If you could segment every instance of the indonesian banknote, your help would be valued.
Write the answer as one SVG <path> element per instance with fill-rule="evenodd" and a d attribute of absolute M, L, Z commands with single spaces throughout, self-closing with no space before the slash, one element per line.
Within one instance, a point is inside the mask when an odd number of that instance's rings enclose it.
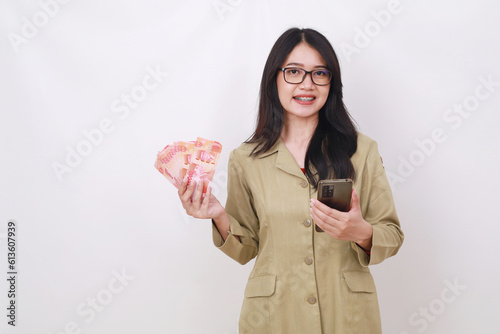
<path fill-rule="evenodd" d="M 213 141 L 198 137 L 196 141 L 189 141 L 185 142 L 181 141 L 168 145 L 158 153 L 155 167 L 178 189 L 184 177 L 187 175 L 188 179 L 188 184 L 194 180 L 198 182 L 205 179 L 212 180 L 214 175 L 216 166 L 223 146 L 218 141 Z M 207 190 L 205 185 L 203 193 Z"/>

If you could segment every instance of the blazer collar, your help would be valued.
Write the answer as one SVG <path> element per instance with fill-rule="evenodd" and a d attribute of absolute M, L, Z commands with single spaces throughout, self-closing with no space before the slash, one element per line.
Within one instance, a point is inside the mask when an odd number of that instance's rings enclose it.
<path fill-rule="evenodd" d="M 282 145 L 284 146 L 284 144 L 282 141 L 281 137 L 279 137 L 275 144 L 267 151 L 263 153 L 260 153 L 257 157 L 260 159 L 265 158 L 279 151 Z"/>
<path fill-rule="evenodd" d="M 258 158 L 261 159 L 268 157 L 274 154 L 277 154 L 275 162 L 275 166 L 289 174 L 296 176 L 305 180 L 307 179 L 292 155 L 280 137 L 270 150 L 264 153 L 259 154 Z"/>

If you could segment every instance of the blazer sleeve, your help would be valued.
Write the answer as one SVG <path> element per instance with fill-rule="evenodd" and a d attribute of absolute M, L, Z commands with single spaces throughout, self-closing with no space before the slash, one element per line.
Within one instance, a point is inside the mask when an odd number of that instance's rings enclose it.
<path fill-rule="evenodd" d="M 212 226 L 212 233 L 214 245 L 226 254 L 241 264 L 245 264 L 256 256 L 258 252 L 258 247 L 259 221 L 254 209 L 252 193 L 245 177 L 245 172 L 237 158 L 235 151 L 232 151 L 229 158 L 228 167 L 228 194 L 225 209 L 230 221 L 230 229 L 229 234 L 225 241 L 223 239 L 214 223 Z M 235 237 L 239 237 L 240 241 Z"/>
<path fill-rule="evenodd" d="M 360 198 L 360 202 L 363 218 L 373 226 L 373 230 L 371 254 L 369 256 L 357 245 L 353 241 L 352 246 L 357 253 L 360 263 L 364 266 L 380 263 L 387 258 L 396 254 L 403 243 L 404 237 L 397 214 L 392 193 L 381 159 L 376 142 L 374 140 L 369 147 L 364 168 L 362 173 L 363 180 L 361 184 L 361 189 L 357 189 Z"/>

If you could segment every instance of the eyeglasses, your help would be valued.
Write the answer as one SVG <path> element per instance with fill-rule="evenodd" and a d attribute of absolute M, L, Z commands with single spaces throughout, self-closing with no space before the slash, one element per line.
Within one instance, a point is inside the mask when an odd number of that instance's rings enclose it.
<path fill-rule="evenodd" d="M 303 82 L 307 74 L 311 74 L 311 78 L 313 83 L 320 86 L 324 86 L 329 84 L 332 78 L 332 74 L 329 70 L 325 69 L 320 69 L 311 71 L 307 71 L 301 68 L 293 67 L 289 67 L 285 68 L 277 68 L 284 73 L 284 79 L 287 83 L 294 84 L 299 84 Z"/>

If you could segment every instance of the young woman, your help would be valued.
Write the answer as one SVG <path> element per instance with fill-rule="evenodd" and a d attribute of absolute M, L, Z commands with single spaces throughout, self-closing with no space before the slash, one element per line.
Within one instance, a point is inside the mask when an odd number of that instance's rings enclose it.
<path fill-rule="evenodd" d="M 327 39 L 315 30 L 292 28 L 285 32 L 275 43 L 266 62 L 261 83 L 258 124 L 252 137 L 231 153 L 229 160 L 228 195 L 225 209 L 209 191 L 202 197 L 203 184 L 189 184 L 185 179 L 179 190 L 179 196 L 188 214 L 194 217 L 212 219 L 214 245 L 243 265 L 257 256 L 245 290 L 239 325 L 241 334 L 292 333 L 323 334 L 342 333 L 382 333 L 376 290 L 368 266 L 379 263 L 398 252 L 404 238 L 395 209 L 391 192 L 375 141 L 357 131 L 343 103 L 340 69 L 336 54 Z M 354 180 L 350 212 L 341 212 L 331 208 L 316 200 L 319 179 L 350 178 Z M 315 225 L 321 228 L 325 232 L 317 232 Z"/>

